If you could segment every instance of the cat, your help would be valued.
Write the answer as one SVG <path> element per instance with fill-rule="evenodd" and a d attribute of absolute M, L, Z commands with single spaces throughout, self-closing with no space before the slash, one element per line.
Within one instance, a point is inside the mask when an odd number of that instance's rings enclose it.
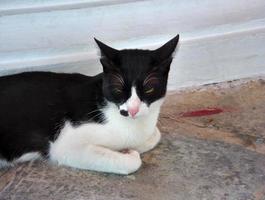
<path fill-rule="evenodd" d="M 101 53 L 100 61 L 104 71 L 96 76 L 87 76 L 80 74 L 74 74 L 43 72 L 28 72 L 0 77 L 0 165 L 4 166 L 41 158 L 45 158 L 59 165 L 69 166 L 75 168 L 127 175 L 138 170 L 142 163 L 140 154 L 151 150 L 159 143 L 161 135 L 159 130 L 156 126 L 160 109 L 166 93 L 168 75 L 174 52 L 179 39 L 178 35 L 156 50 L 127 49 L 121 50 L 114 49 L 95 39 Z"/>

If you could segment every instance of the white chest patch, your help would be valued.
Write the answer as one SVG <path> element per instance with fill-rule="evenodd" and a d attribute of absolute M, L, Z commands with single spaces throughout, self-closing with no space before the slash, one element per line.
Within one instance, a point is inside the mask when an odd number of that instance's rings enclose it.
<path fill-rule="evenodd" d="M 162 103 L 162 99 L 152 104 L 148 110 L 148 115 L 140 115 L 135 118 L 130 116 L 126 117 L 122 116 L 119 112 L 119 110 L 116 105 L 110 103 L 104 111 L 104 113 L 107 119 L 107 123 L 103 126 L 110 132 L 113 139 L 114 144 L 116 138 L 118 148 L 119 144 L 123 148 L 135 147 L 134 146 L 138 145 L 149 137 L 154 132 L 157 120 L 159 114 L 160 106 Z M 115 144 L 111 145 L 116 146 Z M 141 108 L 139 112 L 141 112 Z"/>
<path fill-rule="evenodd" d="M 149 108 L 149 112 L 147 116 L 140 116 L 136 118 L 125 117 L 121 115 L 117 106 L 112 103 L 108 103 L 108 105 L 102 110 L 105 116 L 106 120 L 106 124 L 89 123 L 83 124 L 77 127 L 74 127 L 69 123 L 67 121 L 59 136 L 55 142 L 51 144 L 51 152 L 53 147 L 57 143 L 61 143 L 64 147 L 63 143 L 67 144 L 71 143 L 73 145 L 86 145 L 90 144 L 103 146 L 115 150 L 120 150 L 126 148 L 131 148 L 135 147 L 139 145 L 144 141 L 151 136 L 155 129 L 159 112 L 163 99 L 153 102 Z"/>

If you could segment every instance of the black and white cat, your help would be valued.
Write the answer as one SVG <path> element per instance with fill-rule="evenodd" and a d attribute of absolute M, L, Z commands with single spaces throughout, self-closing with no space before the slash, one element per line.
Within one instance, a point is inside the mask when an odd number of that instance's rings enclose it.
<path fill-rule="evenodd" d="M 142 50 L 134 49 L 116 50 L 95 39 L 101 51 L 101 63 L 103 67 L 103 73 L 90 77 L 79 74 L 69 74 L 45 72 L 29 72 L 8 76 L 0 77 L 0 166 L 8 165 L 43 157 L 61 165 L 84 169 L 121 174 L 129 174 L 136 171 L 141 165 L 140 153 L 148 151 L 155 147 L 161 138 L 160 133 L 156 125 L 161 105 L 166 93 L 168 74 L 173 57 L 173 53 L 177 45 L 179 38 L 178 34 L 177 36 L 156 50 Z M 128 148 L 127 152 L 121 151 Z"/>

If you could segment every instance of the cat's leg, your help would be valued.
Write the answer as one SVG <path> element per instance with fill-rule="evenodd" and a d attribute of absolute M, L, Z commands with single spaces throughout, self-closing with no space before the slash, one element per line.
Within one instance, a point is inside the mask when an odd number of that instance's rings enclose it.
<path fill-rule="evenodd" d="M 161 138 L 161 134 L 158 128 L 156 127 L 154 132 L 149 139 L 144 142 L 143 144 L 137 147 L 136 146 L 136 150 L 140 153 L 143 153 L 148 151 L 154 148 L 159 142 Z"/>
<path fill-rule="evenodd" d="M 138 152 L 133 150 L 129 150 L 128 153 L 123 153 L 111 150 L 107 148 L 101 146 L 90 144 L 86 144 L 81 140 L 85 138 L 83 137 L 78 138 L 79 134 L 73 134 L 71 138 L 61 139 L 59 142 L 52 144 L 50 151 L 50 159 L 56 162 L 60 165 L 70 166 L 75 168 L 91 170 L 111 173 L 124 174 L 129 174 L 134 172 L 140 168 L 142 162 L 140 156 Z"/>

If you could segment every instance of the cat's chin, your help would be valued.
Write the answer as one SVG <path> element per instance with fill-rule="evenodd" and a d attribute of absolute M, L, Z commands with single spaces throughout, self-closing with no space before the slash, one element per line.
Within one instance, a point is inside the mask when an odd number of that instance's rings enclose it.
<path fill-rule="evenodd" d="M 134 120 L 141 119 L 148 116 L 149 115 L 145 115 L 131 116 L 123 116 L 122 114 L 123 117 Z"/>

